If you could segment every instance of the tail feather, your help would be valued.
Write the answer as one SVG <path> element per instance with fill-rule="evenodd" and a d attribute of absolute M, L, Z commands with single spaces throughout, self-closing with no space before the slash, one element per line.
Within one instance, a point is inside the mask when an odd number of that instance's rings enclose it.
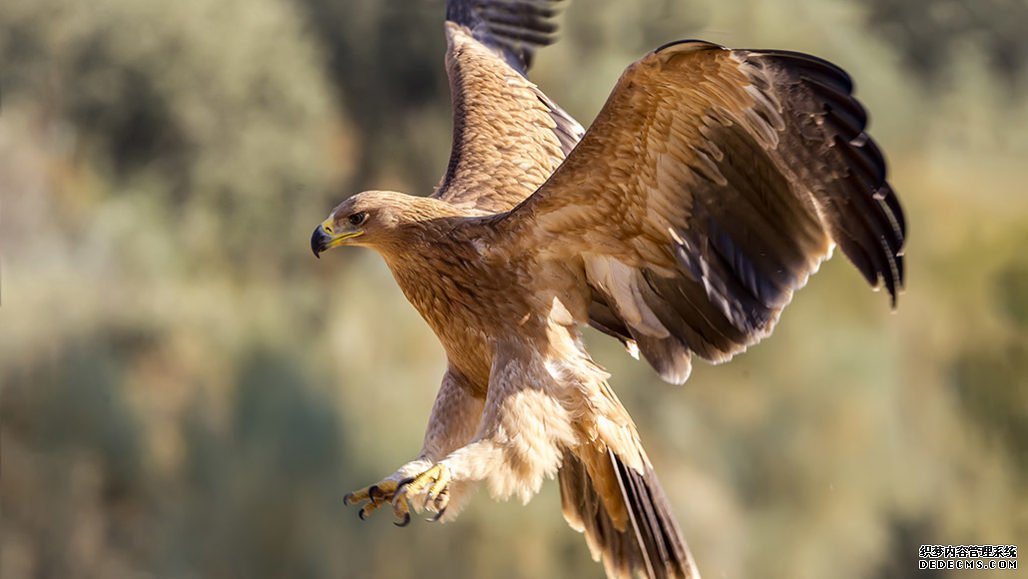
<path fill-rule="evenodd" d="M 571 453 L 566 454 L 558 475 L 565 518 L 571 527 L 584 534 L 594 560 L 602 559 L 608 578 L 628 579 L 638 574 L 651 579 L 699 579 L 699 575 L 662 489 L 651 467 L 647 464 L 643 473 L 626 465 L 609 449 L 602 468 L 588 468 L 585 461 Z M 602 493 L 614 483 L 620 496 L 610 498 Z"/>

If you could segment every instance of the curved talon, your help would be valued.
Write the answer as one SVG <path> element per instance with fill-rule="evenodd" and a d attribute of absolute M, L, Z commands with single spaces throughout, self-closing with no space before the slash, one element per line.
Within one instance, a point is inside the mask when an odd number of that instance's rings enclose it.
<path fill-rule="evenodd" d="M 411 518 L 409 509 L 406 498 L 399 490 L 393 497 L 393 508 L 395 520 L 394 521 L 394 525 L 400 527 L 406 527 L 410 522 Z"/>
<path fill-rule="evenodd" d="M 374 485 L 348 493 L 343 498 L 344 505 L 356 505 L 364 501 L 368 501 L 367 504 L 363 505 L 358 512 L 358 517 L 362 520 L 366 520 L 373 512 L 392 499 L 396 486 L 395 481 L 385 480 Z"/>
<path fill-rule="evenodd" d="M 430 522 L 438 522 L 444 515 L 446 511 L 446 507 L 443 507 L 434 515 L 427 520 Z"/>
<path fill-rule="evenodd" d="M 449 497 L 449 492 L 448 488 L 443 490 L 435 499 L 434 504 L 435 509 L 441 513 L 441 512 L 445 511 L 448 505 Z"/>
<path fill-rule="evenodd" d="M 380 501 L 371 500 L 368 504 L 364 505 L 358 512 L 358 516 L 361 520 L 365 520 L 376 510 L 386 502 Z"/>
<path fill-rule="evenodd" d="M 379 494 L 384 497 L 385 493 L 384 494 L 378 485 L 372 485 L 368 488 L 367 492 L 369 500 L 373 503 L 379 502 L 378 501 Z"/>

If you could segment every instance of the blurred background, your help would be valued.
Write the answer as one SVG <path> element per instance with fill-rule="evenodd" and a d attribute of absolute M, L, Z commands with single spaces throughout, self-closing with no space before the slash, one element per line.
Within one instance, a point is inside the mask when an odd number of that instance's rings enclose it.
<path fill-rule="evenodd" d="M 0 574 L 3 578 L 456 577 L 603 577 L 581 538 L 563 523 L 553 482 L 527 507 L 478 495 L 456 524 L 394 527 L 387 512 L 362 523 L 340 500 L 345 492 L 378 480 L 415 454 L 445 360 L 435 338 L 404 299 L 379 257 L 365 250 L 334 251 L 317 262 L 307 246 L 311 230 L 344 196 L 371 187 L 430 193 L 449 157 L 451 118 L 443 63 L 443 1 L 381 0 L 4 0 L 0 5 L 0 289 Z M 1028 3 L 1020 0 L 578 0 L 566 5 L 559 44 L 540 52 L 531 78 L 587 126 L 625 65 L 667 40 L 696 37 L 734 46 L 797 49 L 832 59 L 853 74 L 910 220 L 907 289 L 894 313 L 841 256 L 826 264 L 785 313 L 774 337 L 722 367 L 699 364 L 685 387 L 670 387 L 612 342 L 590 332 L 591 349 L 632 411 L 705 578 L 913 577 L 919 544 L 1028 544 L 1028 75 Z"/>

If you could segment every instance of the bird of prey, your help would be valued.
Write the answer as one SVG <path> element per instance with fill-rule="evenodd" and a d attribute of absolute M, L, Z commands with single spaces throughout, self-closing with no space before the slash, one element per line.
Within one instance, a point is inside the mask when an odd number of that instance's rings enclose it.
<path fill-rule="evenodd" d="M 903 282 L 904 215 L 888 182 L 882 154 L 864 130 L 867 118 L 846 72 L 810 55 L 776 50 L 734 50 L 703 41 L 679 41 L 662 46 L 628 67 L 587 132 L 525 77 L 536 48 L 552 41 L 555 0 L 448 0 L 445 28 L 454 120 L 452 154 L 443 180 L 430 196 L 368 190 L 345 199 L 315 230 L 310 243 L 316 255 L 338 246 L 365 246 L 380 252 L 405 295 L 442 341 L 448 362 L 419 454 L 379 483 L 346 495 L 349 503 L 362 503 L 361 518 L 388 504 L 400 524 L 409 522 L 411 508 L 452 520 L 475 484 L 485 481 L 496 498 L 517 495 L 527 502 L 547 477 L 558 477 L 565 520 L 579 531 L 611 577 L 695 577 L 699 575 L 631 419 L 607 382 L 609 375 L 585 352 L 580 331 L 588 324 L 616 338 L 643 357 L 667 382 L 683 383 L 689 375 L 693 356 L 722 363 L 768 335 L 793 294 L 838 246 L 874 288 L 884 286 L 894 302 Z"/>

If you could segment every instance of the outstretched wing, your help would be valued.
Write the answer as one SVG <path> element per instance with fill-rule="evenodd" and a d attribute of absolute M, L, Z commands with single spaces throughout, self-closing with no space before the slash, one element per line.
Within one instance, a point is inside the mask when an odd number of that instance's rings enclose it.
<path fill-rule="evenodd" d="M 564 260 L 581 258 L 598 307 L 600 325 L 635 339 L 642 354 L 668 381 L 681 382 L 689 376 L 691 351 L 711 361 L 723 361 L 770 333 L 782 309 L 837 244 L 874 287 L 884 284 L 894 301 L 903 280 L 904 215 L 887 181 L 884 157 L 864 130 L 867 115 L 852 95 L 852 80 L 835 65 L 808 55 L 778 51 L 732 50 L 704 42 L 686 41 L 662 47 L 631 66 L 621 78 L 598 118 L 566 161 L 540 190 L 497 223 L 507 242 L 542 259 Z"/>
<path fill-rule="evenodd" d="M 454 118 L 453 144 L 447 172 L 433 196 L 466 208 L 490 213 L 509 210 L 528 196 L 547 179 L 580 139 L 584 131 L 578 123 L 548 98 L 524 76 L 536 48 L 552 42 L 556 26 L 551 22 L 558 0 L 450 0 L 447 4 L 446 30 L 448 45 L 446 57 Z"/>

